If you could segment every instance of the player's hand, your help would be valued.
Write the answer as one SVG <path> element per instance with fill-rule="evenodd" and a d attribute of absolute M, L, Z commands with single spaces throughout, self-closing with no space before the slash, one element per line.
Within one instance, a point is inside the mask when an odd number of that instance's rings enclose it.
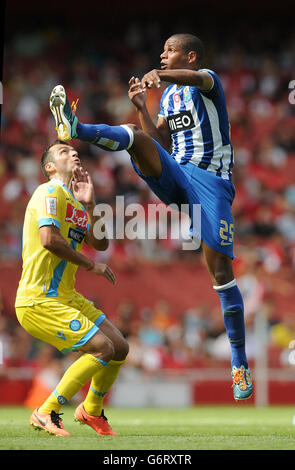
<path fill-rule="evenodd" d="M 155 88 L 160 88 L 161 82 L 161 80 L 159 76 L 158 71 L 154 69 L 154 70 L 151 71 L 144 75 L 141 81 L 141 86 L 142 84 L 143 89 L 157 87 Z"/>
<path fill-rule="evenodd" d="M 147 97 L 147 95 L 144 88 L 143 88 L 141 83 L 139 79 L 134 77 L 130 77 L 132 78 L 129 81 L 129 86 L 128 95 L 133 104 L 138 108 L 136 109 L 141 109 L 145 104 Z"/>
<path fill-rule="evenodd" d="M 76 199 L 84 205 L 87 210 L 87 206 L 95 204 L 94 201 L 94 190 L 92 181 L 90 176 L 88 172 L 81 167 L 74 167 L 73 174 L 72 187 L 73 193 Z"/>
<path fill-rule="evenodd" d="M 96 262 L 95 261 L 94 266 L 90 271 L 96 274 L 105 278 L 114 285 L 116 283 L 116 279 L 114 274 L 110 268 L 105 264 Z"/>

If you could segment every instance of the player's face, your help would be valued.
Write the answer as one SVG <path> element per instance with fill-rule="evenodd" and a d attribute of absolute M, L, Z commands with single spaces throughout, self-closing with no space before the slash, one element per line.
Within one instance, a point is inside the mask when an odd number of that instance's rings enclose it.
<path fill-rule="evenodd" d="M 160 56 L 161 60 L 161 69 L 170 69 L 188 68 L 188 54 L 183 50 L 181 46 L 181 42 L 173 36 L 166 41 L 164 46 L 164 50 Z"/>
<path fill-rule="evenodd" d="M 54 149 L 54 163 L 57 173 L 66 175 L 67 174 L 71 174 L 75 167 L 82 165 L 78 156 L 78 152 L 71 146 L 64 144 L 57 144 Z"/>

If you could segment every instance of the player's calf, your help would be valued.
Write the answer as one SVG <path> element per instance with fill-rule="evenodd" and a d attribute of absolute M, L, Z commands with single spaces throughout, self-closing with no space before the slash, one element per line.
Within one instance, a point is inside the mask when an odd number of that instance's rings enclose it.
<path fill-rule="evenodd" d="M 140 129 L 134 124 L 128 124 L 128 126 L 131 130 L 134 137 L 132 145 L 128 151 L 140 172 L 145 176 L 159 178 L 162 172 L 162 165 L 158 150 L 155 141 L 147 134 Z"/>

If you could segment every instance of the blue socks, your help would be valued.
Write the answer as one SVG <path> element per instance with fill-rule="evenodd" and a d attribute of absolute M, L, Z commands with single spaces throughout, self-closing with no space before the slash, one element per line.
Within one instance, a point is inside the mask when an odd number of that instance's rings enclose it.
<path fill-rule="evenodd" d="M 103 124 L 94 125 L 90 124 L 83 124 L 78 121 L 76 130 L 77 138 L 83 141 L 91 143 L 107 151 L 113 151 L 128 150 L 133 143 L 134 137 L 132 130 L 126 125 L 115 126 L 111 126 Z"/>
<path fill-rule="evenodd" d="M 243 364 L 247 370 L 248 364 L 245 349 L 245 336 L 244 313 L 244 309 L 243 300 L 235 279 L 234 280 L 222 286 L 213 286 L 219 296 L 226 330 L 230 343 L 232 355 L 231 365 L 239 368 Z"/>

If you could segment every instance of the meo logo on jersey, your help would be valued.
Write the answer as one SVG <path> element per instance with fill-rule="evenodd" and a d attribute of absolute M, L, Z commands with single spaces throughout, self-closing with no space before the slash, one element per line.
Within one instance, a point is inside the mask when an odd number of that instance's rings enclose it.
<path fill-rule="evenodd" d="M 82 229 L 87 229 L 87 224 L 88 218 L 86 213 L 82 210 L 80 210 L 68 203 L 67 205 L 65 221 L 73 224 Z"/>
<path fill-rule="evenodd" d="M 188 130 L 196 126 L 194 122 L 193 117 L 190 111 L 184 111 L 174 115 L 167 117 L 168 125 L 169 125 L 170 133 L 174 133 L 183 131 Z"/>

